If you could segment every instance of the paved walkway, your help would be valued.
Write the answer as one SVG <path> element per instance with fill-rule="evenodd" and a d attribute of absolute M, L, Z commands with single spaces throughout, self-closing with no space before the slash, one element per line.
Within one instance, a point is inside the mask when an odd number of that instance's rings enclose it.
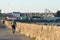
<path fill-rule="evenodd" d="M 12 31 L 5 27 L 0 23 L 0 40 L 33 40 L 31 38 L 27 37 L 24 35 L 19 34 L 17 33 L 13 34 Z"/>

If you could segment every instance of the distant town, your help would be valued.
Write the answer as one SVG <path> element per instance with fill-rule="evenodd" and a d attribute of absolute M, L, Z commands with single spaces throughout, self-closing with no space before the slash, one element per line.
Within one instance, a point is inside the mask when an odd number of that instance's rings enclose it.
<path fill-rule="evenodd" d="M 8 20 L 12 20 L 21 21 L 25 21 L 23 22 L 28 21 L 30 22 L 31 21 L 37 22 L 36 21 L 40 22 L 38 21 L 43 22 L 60 22 L 60 11 L 59 10 L 55 13 L 50 12 L 50 10 L 49 10 L 44 13 L 35 13 L 37 12 L 33 13 L 24 13 L 18 12 L 6 13 L 1 13 L 2 10 L 0 10 L 0 18 L 4 18 L 2 19 L 6 20 L 4 19 Z"/>

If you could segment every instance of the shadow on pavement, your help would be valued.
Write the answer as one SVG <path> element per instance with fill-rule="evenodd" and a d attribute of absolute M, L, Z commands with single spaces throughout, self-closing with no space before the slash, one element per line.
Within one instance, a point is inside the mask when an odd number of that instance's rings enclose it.
<path fill-rule="evenodd" d="M 0 22 L 0 29 L 5 28 L 7 28 L 2 24 Z"/>
<path fill-rule="evenodd" d="M 0 38 L 0 40 L 10 40 L 12 39 L 8 39 L 4 38 L 6 39 Z"/>

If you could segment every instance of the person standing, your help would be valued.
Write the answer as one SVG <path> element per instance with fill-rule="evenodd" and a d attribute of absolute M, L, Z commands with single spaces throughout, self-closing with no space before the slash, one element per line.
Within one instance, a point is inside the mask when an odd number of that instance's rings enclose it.
<path fill-rule="evenodd" d="M 12 24 L 12 32 L 15 33 L 16 27 L 15 25 L 17 24 L 14 22 Z"/>

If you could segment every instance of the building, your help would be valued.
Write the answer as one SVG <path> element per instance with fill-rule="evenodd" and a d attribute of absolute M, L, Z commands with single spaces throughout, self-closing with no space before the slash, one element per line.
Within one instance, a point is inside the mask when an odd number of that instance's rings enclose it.
<path fill-rule="evenodd" d="M 55 17 L 52 13 L 48 13 L 50 14 L 47 14 L 47 17 Z"/>
<path fill-rule="evenodd" d="M 16 17 L 20 17 L 20 12 L 13 12 L 12 15 Z"/>

